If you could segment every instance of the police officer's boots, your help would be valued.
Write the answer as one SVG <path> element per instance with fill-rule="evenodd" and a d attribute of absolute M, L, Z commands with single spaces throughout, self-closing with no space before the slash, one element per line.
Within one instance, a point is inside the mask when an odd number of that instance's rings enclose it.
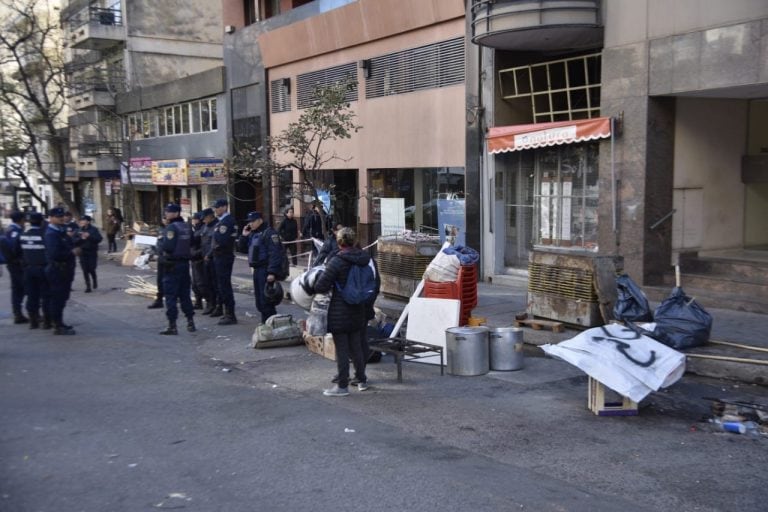
<path fill-rule="evenodd" d="M 39 316 L 37 312 L 34 312 L 29 314 L 29 324 L 30 322 L 29 328 L 32 329 L 38 329 L 40 326 Z"/>
<path fill-rule="evenodd" d="M 196 332 L 196 327 L 194 322 L 193 317 L 188 317 L 187 320 L 187 331 L 190 332 Z"/>
<path fill-rule="evenodd" d="M 56 335 L 75 335 L 76 333 L 74 329 L 70 326 L 63 324 L 55 324 L 53 334 Z"/>
<path fill-rule="evenodd" d="M 92 275 L 92 280 L 93 288 L 95 291 L 98 287 L 98 283 L 97 276 L 94 272 Z"/>
<path fill-rule="evenodd" d="M 211 317 L 219 317 L 223 315 L 223 312 L 222 305 L 218 303 L 210 314 Z"/>
<path fill-rule="evenodd" d="M 176 323 L 175 321 L 171 321 L 169 320 L 167 328 L 159 333 L 159 334 L 164 335 L 177 335 L 178 333 Z"/>
<path fill-rule="evenodd" d="M 16 310 L 15 312 L 14 310 L 14 324 L 21 324 L 28 323 L 28 318 L 24 316 L 22 312 L 20 310 Z"/>
<path fill-rule="evenodd" d="M 205 309 L 200 313 L 203 315 L 210 315 L 214 310 L 215 306 L 214 301 L 207 300 Z"/>
<path fill-rule="evenodd" d="M 91 293 L 92 291 L 91 286 L 91 282 L 88 274 L 86 274 L 85 277 L 86 288 L 84 292 L 87 293 Z"/>
<path fill-rule="evenodd" d="M 49 316 L 48 316 L 44 314 L 43 317 L 42 329 L 51 329 L 52 327 L 52 322 Z"/>
<path fill-rule="evenodd" d="M 237 320 L 233 311 L 228 308 L 225 308 L 223 317 L 218 321 L 218 325 L 230 325 L 237 324 Z"/>
<path fill-rule="evenodd" d="M 203 308 L 203 301 L 202 296 L 196 294 L 195 298 L 194 309 L 197 310 L 202 310 Z"/>

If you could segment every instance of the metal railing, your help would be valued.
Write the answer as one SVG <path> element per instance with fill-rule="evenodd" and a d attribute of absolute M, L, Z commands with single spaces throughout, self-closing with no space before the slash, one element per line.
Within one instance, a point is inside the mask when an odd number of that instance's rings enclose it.
<path fill-rule="evenodd" d="M 68 21 L 72 30 L 76 29 L 83 25 L 88 24 L 110 26 L 122 26 L 123 22 L 120 1 L 109 7 L 100 7 L 92 5 L 82 9 L 70 17 Z"/>
<path fill-rule="evenodd" d="M 95 142 L 86 142 L 78 144 L 78 151 L 79 157 L 117 156 L 122 155 L 122 143 L 119 141 L 97 141 Z"/>

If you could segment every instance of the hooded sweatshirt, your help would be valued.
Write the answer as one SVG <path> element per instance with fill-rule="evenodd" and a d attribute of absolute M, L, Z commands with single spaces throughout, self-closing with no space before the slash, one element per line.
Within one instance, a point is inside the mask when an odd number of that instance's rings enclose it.
<path fill-rule="evenodd" d="M 328 331 L 332 333 L 337 332 L 352 332 L 366 328 L 367 322 L 367 309 L 369 305 L 363 304 L 351 305 L 344 302 L 336 286 L 337 282 L 339 288 L 343 289 L 346 283 L 349 272 L 352 265 L 367 266 L 371 258 L 367 253 L 358 248 L 342 247 L 338 253 L 327 261 L 325 269 L 315 285 L 315 292 L 320 293 L 331 292 L 331 300 L 328 312 Z"/>

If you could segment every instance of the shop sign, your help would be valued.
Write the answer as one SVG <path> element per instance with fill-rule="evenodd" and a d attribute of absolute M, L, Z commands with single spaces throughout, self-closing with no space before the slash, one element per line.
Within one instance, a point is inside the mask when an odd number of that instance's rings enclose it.
<path fill-rule="evenodd" d="M 151 159 L 146 157 L 129 158 L 128 166 L 121 165 L 121 178 L 122 182 L 141 185 L 141 184 L 152 185 L 152 180 L 151 166 L 152 162 Z"/>
<path fill-rule="evenodd" d="M 211 158 L 199 158 L 195 159 L 190 159 L 188 163 L 188 185 L 214 185 L 227 183 L 227 177 L 223 159 Z"/>
<path fill-rule="evenodd" d="M 111 180 L 106 180 L 104 181 L 105 191 L 105 195 L 107 196 L 111 196 L 112 194 L 112 184 Z"/>
<path fill-rule="evenodd" d="M 152 183 L 156 185 L 165 186 L 183 186 L 187 185 L 187 163 L 186 159 L 175 159 L 173 160 L 162 160 L 152 161 L 151 169 Z"/>

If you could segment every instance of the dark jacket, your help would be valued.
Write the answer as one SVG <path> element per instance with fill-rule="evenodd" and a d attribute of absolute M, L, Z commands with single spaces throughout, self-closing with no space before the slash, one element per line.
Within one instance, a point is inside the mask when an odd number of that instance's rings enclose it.
<path fill-rule="evenodd" d="M 337 242 L 335 233 L 330 232 L 323 245 L 318 253 L 317 258 L 313 262 L 313 266 L 320 265 L 331 259 L 339 250 L 339 246 Z"/>
<path fill-rule="evenodd" d="M 369 254 L 358 248 L 344 248 L 326 262 L 326 266 L 315 286 L 315 292 L 320 293 L 331 292 L 331 300 L 328 312 L 328 331 L 332 333 L 337 332 L 353 332 L 361 329 L 365 329 L 369 315 L 373 307 L 373 303 L 352 305 L 346 303 L 337 291 L 336 282 L 341 289 L 346 285 L 347 277 L 352 265 L 366 266 L 371 259 Z M 377 285 L 380 283 L 377 270 Z"/>
<path fill-rule="evenodd" d="M 298 237 L 298 224 L 295 218 L 289 218 L 285 217 L 281 222 L 278 227 L 278 233 L 283 241 L 295 241 Z"/>
<path fill-rule="evenodd" d="M 84 228 L 79 228 L 77 232 L 76 232 L 74 245 L 79 248 L 85 253 L 96 253 L 98 250 L 98 245 L 102 242 L 103 238 L 98 229 L 94 225 L 90 225 Z M 81 234 L 88 232 L 88 238 L 82 238 Z"/>
<path fill-rule="evenodd" d="M 302 231 L 304 238 L 316 238 L 323 239 L 322 219 L 319 213 L 312 211 L 304 220 Z"/>

